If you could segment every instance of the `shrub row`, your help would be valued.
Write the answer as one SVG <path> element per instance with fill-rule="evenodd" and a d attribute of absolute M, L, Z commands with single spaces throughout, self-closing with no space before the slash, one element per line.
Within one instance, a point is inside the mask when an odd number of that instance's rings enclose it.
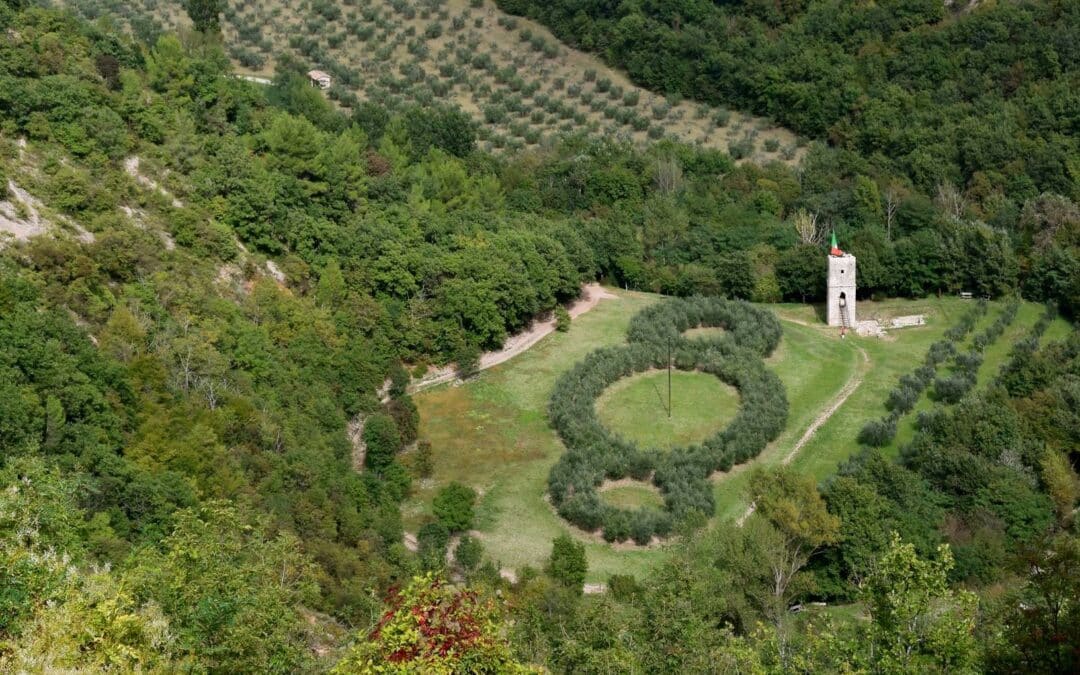
<path fill-rule="evenodd" d="M 891 442 L 895 436 L 898 420 L 913 409 L 924 391 L 934 382 L 937 369 L 943 363 L 957 355 L 956 343 L 964 339 L 974 328 L 978 321 L 988 310 L 988 303 L 984 300 L 979 300 L 976 305 L 963 314 L 952 327 L 946 330 L 943 339 L 932 344 L 929 348 L 922 364 L 912 372 L 901 377 L 897 386 L 889 392 L 885 404 L 888 414 L 877 420 L 871 420 L 864 425 L 858 434 L 858 443 L 874 447 L 881 447 Z"/>
<path fill-rule="evenodd" d="M 549 406 L 550 417 L 568 450 L 549 474 L 548 488 L 553 503 L 562 517 L 585 530 L 602 529 L 606 540 L 646 543 L 654 536 L 668 536 L 676 523 L 696 511 L 710 516 L 715 508 L 707 476 L 753 458 L 783 429 L 789 408 L 781 380 L 765 368 L 762 358 L 776 349 L 782 330 L 774 315 L 744 302 L 713 298 L 692 298 L 665 301 L 635 315 L 628 329 L 628 345 L 597 349 L 557 381 Z M 596 414 L 595 400 L 607 387 L 625 376 L 667 366 L 669 349 L 676 368 L 710 373 L 740 390 L 741 407 L 731 425 L 702 443 L 666 451 L 656 448 L 643 448 L 603 427 Z M 664 495 L 665 509 L 620 509 L 602 503 L 596 488 L 606 479 L 628 478 L 653 482 Z M 686 339 L 682 332 L 698 326 L 725 328 L 725 334 L 709 339 Z"/>
<path fill-rule="evenodd" d="M 997 319 L 988 327 L 973 338 L 971 350 L 954 356 L 952 374 L 937 378 L 934 383 L 933 396 L 937 401 L 954 405 L 976 385 L 978 370 L 983 361 L 982 352 L 988 346 L 996 342 L 1015 318 L 1019 308 L 1019 302 L 1014 300 L 1008 304 Z"/>
<path fill-rule="evenodd" d="M 1030 395 L 1035 390 L 1035 381 L 1039 375 L 1030 371 L 1038 370 L 1034 357 L 1043 334 L 1057 315 L 1057 306 L 1050 303 L 1024 339 L 1017 342 L 1010 352 L 1010 357 L 1000 368 L 995 380 L 996 385 L 1004 387 L 1012 397 L 1022 397 Z"/>

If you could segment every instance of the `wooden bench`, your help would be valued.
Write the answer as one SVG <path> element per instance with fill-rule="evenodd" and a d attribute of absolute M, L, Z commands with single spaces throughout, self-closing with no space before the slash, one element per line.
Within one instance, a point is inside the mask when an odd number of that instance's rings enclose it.
<path fill-rule="evenodd" d="M 973 298 L 973 293 L 971 292 L 960 292 L 960 295 L 961 299 L 969 300 Z"/>

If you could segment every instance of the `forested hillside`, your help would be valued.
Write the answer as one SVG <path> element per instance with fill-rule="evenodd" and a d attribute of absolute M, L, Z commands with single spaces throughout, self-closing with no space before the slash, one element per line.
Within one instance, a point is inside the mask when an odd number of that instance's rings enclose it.
<path fill-rule="evenodd" d="M 1016 203 L 1046 190 L 1074 197 L 1080 168 L 1076 165 L 1080 70 L 1080 49 L 1075 38 L 1080 22 L 1080 8 L 1070 2 L 944 3 L 940 0 L 889 0 L 871 3 L 827 1 L 654 2 L 634 3 L 498 0 L 505 10 L 539 19 L 570 44 L 599 52 L 647 88 L 750 109 L 801 132 L 862 155 L 879 168 L 906 175 L 919 190 L 930 191 L 946 180 L 958 185 L 980 204 L 996 192 Z"/>
<path fill-rule="evenodd" d="M 1076 36 L 1080 28 L 1080 7 L 1070 2 L 943 3 L 939 0 L 874 2 L 662 2 L 628 3 L 498 0 L 503 10 L 536 18 L 569 44 L 597 52 L 646 88 L 747 109 L 768 116 L 802 134 L 825 141 L 838 152 L 831 160 L 842 172 L 874 180 L 861 183 L 859 193 L 873 205 L 856 217 L 862 222 L 882 222 L 891 231 L 897 204 L 913 191 L 936 199 L 948 213 L 978 219 L 1014 233 L 1014 239 L 1046 246 L 1048 241 L 1030 231 L 1056 219 L 1047 212 L 1073 208 L 1059 201 L 1038 196 L 1050 192 L 1074 201 L 1080 198 L 1080 50 Z M 829 218 L 845 217 L 834 195 L 813 203 L 811 210 Z M 1057 240 L 1071 258 L 1075 258 L 1075 234 Z M 891 255 L 890 247 L 877 246 L 875 257 Z"/>
<path fill-rule="evenodd" d="M 284 60 L 270 87 L 235 78 L 218 36 L 213 2 L 190 2 L 203 30 L 141 42 L 106 20 L 94 23 L 22 0 L 0 0 L 0 670 L 260 672 L 360 671 L 374 663 L 514 670 L 529 662 L 562 671 L 686 672 L 719 660 L 775 668 L 831 669 L 840 662 L 876 669 L 880 645 L 917 645 L 896 653 L 901 667 L 1025 669 L 1041 657 L 1066 670 L 1075 657 L 1077 610 L 1056 603 L 1034 618 L 1006 600 L 980 629 L 992 650 L 971 645 L 971 599 L 948 582 L 1003 583 L 1037 596 L 1039 564 L 1014 573 L 994 554 L 997 543 L 1024 544 L 1033 556 L 1060 550 L 1064 596 L 1076 590 L 1074 519 L 1078 344 L 1032 345 L 996 387 L 967 402 L 969 414 L 929 416 L 899 461 L 867 453 L 823 492 L 799 480 L 761 480 L 819 518 L 808 542 L 792 540 L 782 507 L 764 508 L 747 529 L 688 539 L 675 561 L 652 578 L 612 580 L 610 598 L 583 600 L 584 555 L 569 537 L 555 543 L 550 565 L 507 584 L 476 542 L 462 536 L 448 564 L 449 531 L 466 530 L 475 496 L 460 485 L 443 496 L 444 512 L 422 535 L 418 554 L 404 546 L 400 504 L 424 469 L 408 381 L 434 364 L 474 365 L 478 354 L 569 300 L 590 280 L 678 295 L 712 294 L 767 302 L 816 299 L 824 291 L 821 237 L 831 223 L 859 257 L 864 292 L 909 296 L 962 291 L 1056 301 L 1066 314 L 1080 307 L 1076 176 L 999 192 L 1013 210 L 989 213 L 957 192 L 882 186 L 871 162 L 815 145 L 801 166 L 737 164 L 726 154 L 665 141 L 646 148 L 570 135 L 535 151 L 494 155 L 477 149 L 477 124 L 455 107 L 358 107 L 345 114 L 304 79 L 306 65 Z M 874 621 L 819 634 L 843 650 L 794 636 L 784 602 L 818 598 L 866 601 Z M 901 624 L 887 605 L 897 577 L 926 565 L 927 588 L 912 590 L 956 610 L 932 637 L 889 634 Z M 820 563 L 778 594 L 760 572 L 793 541 L 798 553 L 821 550 Z M 888 516 L 914 548 L 878 538 L 853 551 L 861 524 Z M 972 414 L 1002 425 L 994 441 L 973 450 Z M 1045 643 L 1028 641 L 1025 620 L 1066 626 Z M 955 568 L 934 549 L 942 542 L 961 543 Z M 866 586 L 857 561 L 884 561 Z M 456 588 L 422 571 L 443 572 L 472 587 Z M 954 629 L 966 640 L 939 658 Z M 1012 161 L 1034 162 L 1039 156 L 1020 147 Z M 1073 135 L 1056 146 L 1076 159 Z"/>
<path fill-rule="evenodd" d="M 637 88 L 620 72 L 605 66 L 601 60 L 564 46 L 538 23 L 504 15 L 491 0 L 313 0 L 309 2 L 222 0 L 220 22 L 225 51 L 244 74 L 266 78 L 288 57 L 301 59 L 333 76 L 327 95 L 346 109 L 372 104 L 391 110 L 438 101 L 456 105 L 478 122 L 478 146 L 490 151 L 516 151 L 545 144 L 565 132 L 629 140 L 639 145 L 665 138 L 730 151 L 739 158 L 794 163 L 804 152 L 804 143 L 788 131 L 762 119 Z M 187 29 L 192 23 L 178 0 L 70 0 L 65 4 L 89 19 L 105 16 L 128 25 L 144 41 L 153 43 L 161 33 Z"/>

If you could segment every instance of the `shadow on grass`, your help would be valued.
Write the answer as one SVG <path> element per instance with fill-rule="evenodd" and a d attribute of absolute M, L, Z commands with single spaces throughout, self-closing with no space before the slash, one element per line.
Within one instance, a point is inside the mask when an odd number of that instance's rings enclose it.
<path fill-rule="evenodd" d="M 657 383 L 654 381 L 652 384 L 653 388 L 656 393 L 662 409 L 670 418 L 670 411 L 669 407 L 670 401 L 665 402 L 664 398 Z"/>

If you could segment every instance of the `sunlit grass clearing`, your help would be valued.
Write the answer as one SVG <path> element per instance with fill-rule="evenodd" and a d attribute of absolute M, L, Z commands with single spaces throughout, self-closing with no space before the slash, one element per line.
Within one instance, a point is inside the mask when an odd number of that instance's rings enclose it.
<path fill-rule="evenodd" d="M 739 402 L 738 391 L 711 374 L 674 370 L 672 374 L 671 416 L 668 415 L 668 375 L 666 371 L 654 371 L 635 375 L 616 382 L 601 395 L 596 404 L 599 420 L 609 429 L 643 447 L 656 447 L 666 449 L 702 442 L 728 425 L 737 413 Z"/>
<path fill-rule="evenodd" d="M 659 509 L 663 507 L 663 499 L 658 489 L 650 484 L 637 482 L 629 483 L 622 482 L 611 487 L 600 486 L 599 493 L 601 501 L 615 507 L 629 509 L 636 509 L 642 507 L 649 507 Z"/>

